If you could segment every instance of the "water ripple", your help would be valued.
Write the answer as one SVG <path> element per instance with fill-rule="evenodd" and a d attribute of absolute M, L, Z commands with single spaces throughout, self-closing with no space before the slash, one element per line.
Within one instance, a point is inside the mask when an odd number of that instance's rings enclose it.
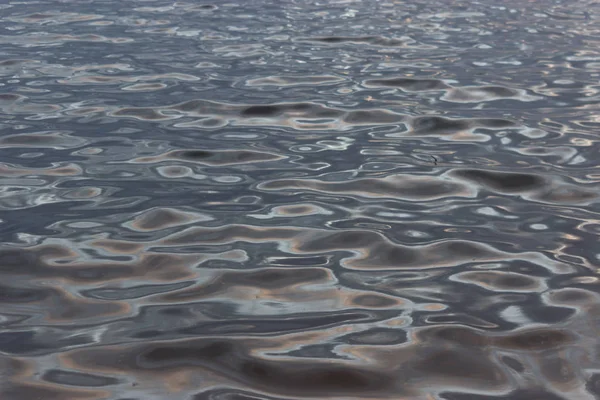
<path fill-rule="evenodd" d="M 594 399 L 600 396 L 598 237 L 600 233 L 598 135 L 600 9 L 594 1 L 463 2 L 331 1 L 291 0 L 283 3 L 136 0 L 39 3 L 30 0 L 1 5 L 0 130 L 0 395 L 1 399 L 187 399 L 200 400 L 334 398 L 453 400 L 482 399 Z"/>

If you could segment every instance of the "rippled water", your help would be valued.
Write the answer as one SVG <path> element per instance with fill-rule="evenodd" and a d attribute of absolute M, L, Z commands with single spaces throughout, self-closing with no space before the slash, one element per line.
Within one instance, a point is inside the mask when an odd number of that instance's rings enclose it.
<path fill-rule="evenodd" d="M 600 3 L 588 0 L 378 1 L 283 0 L 222 2 L 145 0 L 33 1 L 5 1 L 1 6 L 0 166 L 0 398 L 5 399 L 156 399 L 225 400 L 327 398 L 352 399 L 600 399 L 599 167 L 600 89 Z"/>

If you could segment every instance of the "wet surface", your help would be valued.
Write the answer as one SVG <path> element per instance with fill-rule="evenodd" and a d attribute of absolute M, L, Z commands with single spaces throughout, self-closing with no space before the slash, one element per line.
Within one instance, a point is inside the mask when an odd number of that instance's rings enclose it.
<path fill-rule="evenodd" d="M 0 129 L 0 398 L 12 400 L 165 399 L 213 400 L 331 398 L 474 400 L 482 399 L 600 399 L 600 247 L 599 91 L 600 85 L 600 4 L 590 1 L 392 1 L 176 2 L 160 0 L 79 1 L 7 2 L 0 5 Z"/>

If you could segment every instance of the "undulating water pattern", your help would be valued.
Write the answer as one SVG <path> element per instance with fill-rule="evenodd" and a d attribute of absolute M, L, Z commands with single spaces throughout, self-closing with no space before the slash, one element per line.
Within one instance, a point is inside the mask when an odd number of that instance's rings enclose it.
<path fill-rule="evenodd" d="M 228 2 L 145 0 L 26 0 L 1 3 L 0 66 L 0 398 L 9 400 L 172 399 L 209 400 L 349 399 L 540 400 L 600 398 L 600 198 L 600 3 L 588 0 L 429 1 L 251 0 Z"/>

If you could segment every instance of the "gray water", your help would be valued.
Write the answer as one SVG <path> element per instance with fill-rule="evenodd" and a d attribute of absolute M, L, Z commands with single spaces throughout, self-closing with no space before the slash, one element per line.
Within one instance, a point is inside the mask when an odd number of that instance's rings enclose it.
<path fill-rule="evenodd" d="M 540 400 L 600 398 L 600 245 L 600 153 L 600 3 L 588 0 L 378 1 L 295 0 L 226 2 L 143 0 L 6 1 L 0 7 L 0 398 L 10 400 L 171 399 L 210 400 L 291 399 L 491 399 Z"/>

